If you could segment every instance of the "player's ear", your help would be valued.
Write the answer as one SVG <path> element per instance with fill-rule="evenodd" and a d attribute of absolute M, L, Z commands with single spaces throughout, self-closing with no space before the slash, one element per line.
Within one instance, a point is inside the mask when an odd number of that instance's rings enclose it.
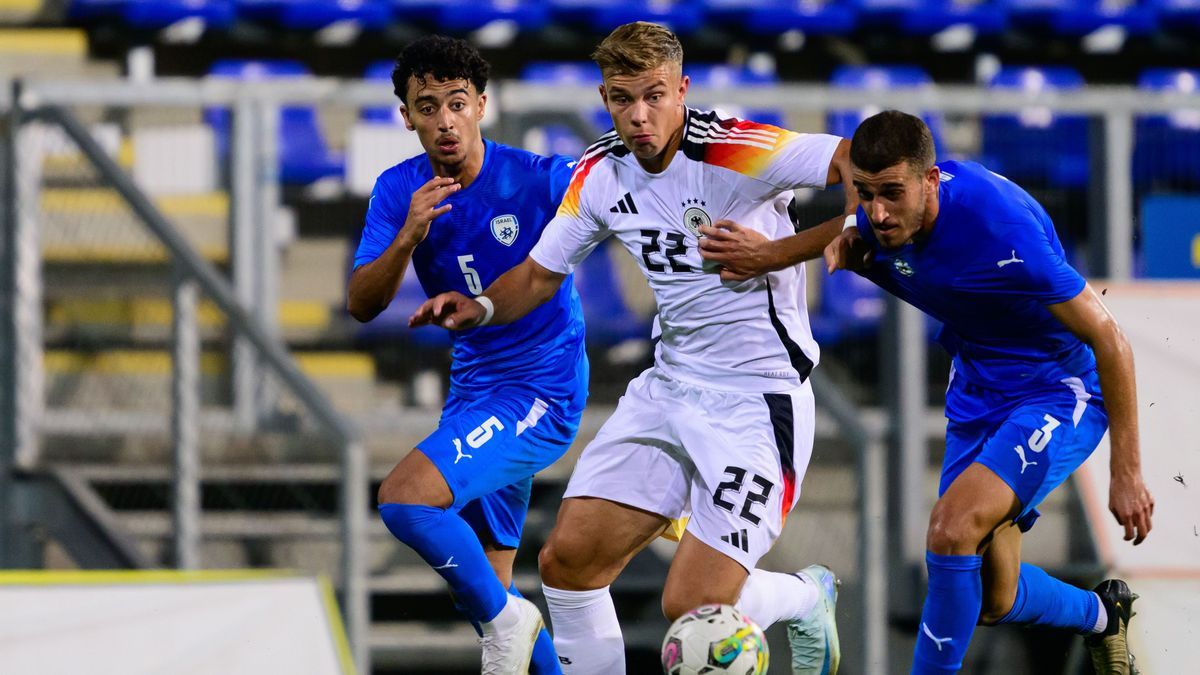
<path fill-rule="evenodd" d="M 607 109 L 608 102 L 608 98 L 606 88 L 604 84 L 599 84 L 598 88 L 603 104 Z"/>
<path fill-rule="evenodd" d="M 485 114 L 487 99 L 488 98 L 486 93 L 481 93 L 478 97 L 478 103 L 476 116 L 477 122 L 482 120 Z"/>
<path fill-rule="evenodd" d="M 681 102 L 683 101 L 689 88 L 690 84 L 690 77 L 684 74 L 681 78 L 679 93 Z"/>
<path fill-rule="evenodd" d="M 405 104 L 400 104 L 399 109 L 404 120 L 406 128 L 410 131 L 415 131 L 415 127 L 412 122 L 410 118 L 409 112 Z"/>
<path fill-rule="evenodd" d="M 940 168 L 935 164 L 927 171 L 925 178 L 925 186 L 927 190 L 937 190 L 940 182 Z"/>

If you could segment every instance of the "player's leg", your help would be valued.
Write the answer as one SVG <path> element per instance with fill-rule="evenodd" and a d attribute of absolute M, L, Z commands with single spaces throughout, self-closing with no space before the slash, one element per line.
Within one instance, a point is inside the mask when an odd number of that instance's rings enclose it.
<path fill-rule="evenodd" d="M 780 536 L 786 517 L 799 498 L 800 486 L 811 456 L 815 409 L 810 386 L 804 385 L 790 392 L 752 395 L 682 388 L 678 397 L 693 403 L 696 411 L 721 411 L 719 416 L 695 411 L 682 426 L 681 434 L 696 469 L 691 495 L 692 516 L 672 566 L 664 592 L 664 611 L 671 620 L 700 604 L 715 602 L 732 604 L 765 629 L 777 621 L 787 621 L 794 673 L 836 673 L 841 658 L 835 623 L 836 581 L 832 572 L 816 564 L 795 573 L 779 573 L 756 569 L 756 564 Z M 705 578 L 706 584 L 695 585 L 694 578 Z"/>
<path fill-rule="evenodd" d="M 511 596 L 492 569 L 475 532 L 459 513 L 463 505 L 478 497 L 528 477 L 556 459 L 568 447 L 579 417 L 546 405 L 542 400 L 525 391 L 502 391 L 483 401 L 450 404 L 437 430 L 426 439 L 389 474 L 379 490 L 380 512 L 390 532 L 421 555 L 445 579 L 469 618 L 481 626 L 485 673 L 497 667 L 526 667 L 543 620 L 533 603 Z"/>
<path fill-rule="evenodd" d="M 631 382 L 617 408 L 579 458 L 564 496 L 555 526 L 538 559 L 556 648 L 565 674 L 620 675 L 625 669 L 623 640 L 608 587 L 636 553 L 658 537 L 686 507 L 689 488 L 689 471 L 671 451 L 674 435 L 665 412 L 672 404 L 670 393 L 663 389 L 664 380 L 653 367 Z"/>
<path fill-rule="evenodd" d="M 463 507 L 461 515 L 476 532 L 483 545 L 489 561 L 499 580 L 511 596 L 523 598 L 513 579 L 513 565 L 526 517 L 532 478 L 507 486 L 473 501 Z M 529 667 L 530 675 L 550 675 L 562 672 L 549 633 L 544 627 L 539 633 L 534 645 Z M 482 636 L 480 629 L 476 624 L 476 631 Z"/>
<path fill-rule="evenodd" d="M 663 516 L 604 499 L 584 497 L 564 498 L 554 529 L 538 557 L 544 595 L 549 611 L 555 647 L 564 673 L 575 675 L 618 675 L 625 672 L 624 643 L 609 588 L 633 556 L 661 534 L 670 522 Z"/>
<path fill-rule="evenodd" d="M 927 538 L 928 589 L 922 613 L 912 669 L 913 673 L 958 673 L 982 608 L 981 548 L 1000 524 L 1019 515 L 1020 504 L 1007 484 L 988 468 L 973 462 L 952 483 L 935 505 L 931 515 Z"/>

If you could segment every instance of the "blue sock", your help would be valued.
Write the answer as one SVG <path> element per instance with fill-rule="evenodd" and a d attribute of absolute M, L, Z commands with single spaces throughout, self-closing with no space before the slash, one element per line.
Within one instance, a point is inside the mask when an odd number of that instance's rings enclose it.
<path fill-rule="evenodd" d="M 962 662 L 981 611 L 982 599 L 981 555 L 954 556 L 927 552 L 928 589 L 919 626 L 911 674 L 956 674 L 962 667 Z"/>
<path fill-rule="evenodd" d="M 543 627 L 536 640 L 529 669 L 530 675 L 561 675 L 562 673 L 557 654 L 554 648 L 552 639 L 547 629 Z M 514 583 L 508 588 L 509 593 L 517 597 L 523 597 Z"/>
<path fill-rule="evenodd" d="M 457 513 L 430 506 L 388 503 L 379 505 L 379 511 L 386 526 L 395 537 L 413 549 L 445 579 L 467 616 L 473 621 L 482 623 L 494 619 L 507 602 L 507 594 L 492 569 L 476 534 Z"/>
<path fill-rule="evenodd" d="M 1071 629 L 1081 633 L 1090 634 L 1096 623 L 1099 611 L 1099 599 L 1094 593 L 1073 586 L 1052 577 L 1039 567 L 1022 562 L 1015 600 L 1012 609 L 999 623 L 1048 626 Z"/>

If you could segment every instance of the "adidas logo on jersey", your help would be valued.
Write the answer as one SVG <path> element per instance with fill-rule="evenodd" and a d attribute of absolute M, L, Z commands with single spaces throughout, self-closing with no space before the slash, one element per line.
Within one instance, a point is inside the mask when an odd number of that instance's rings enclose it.
<path fill-rule="evenodd" d="M 631 193 L 626 193 L 622 199 L 614 206 L 610 208 L 610 212 L 617 213 L 634 214 L 638 214 L 638 211 L 632 199 Z"/>
<path fill-rule="evenodd" d="M 721 540 L 748 553 L 748 533 L 746 529 L 742 529 L 720 537 Z"/>

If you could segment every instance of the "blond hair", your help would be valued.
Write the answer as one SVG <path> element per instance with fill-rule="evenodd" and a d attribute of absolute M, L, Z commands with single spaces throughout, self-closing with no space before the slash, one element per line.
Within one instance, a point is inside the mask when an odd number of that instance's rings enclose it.
<path fill-rule="evenodd" d="M 676 64 L 681 70 L 683 59 L 682 46 L 673 32 L 659 25 L 642 21 L 620 25 L 605 38 L 591 55 L 592 60 L 599 66 L 603 75 L 633 75 L 654 69 L 664 64 Z"/>

